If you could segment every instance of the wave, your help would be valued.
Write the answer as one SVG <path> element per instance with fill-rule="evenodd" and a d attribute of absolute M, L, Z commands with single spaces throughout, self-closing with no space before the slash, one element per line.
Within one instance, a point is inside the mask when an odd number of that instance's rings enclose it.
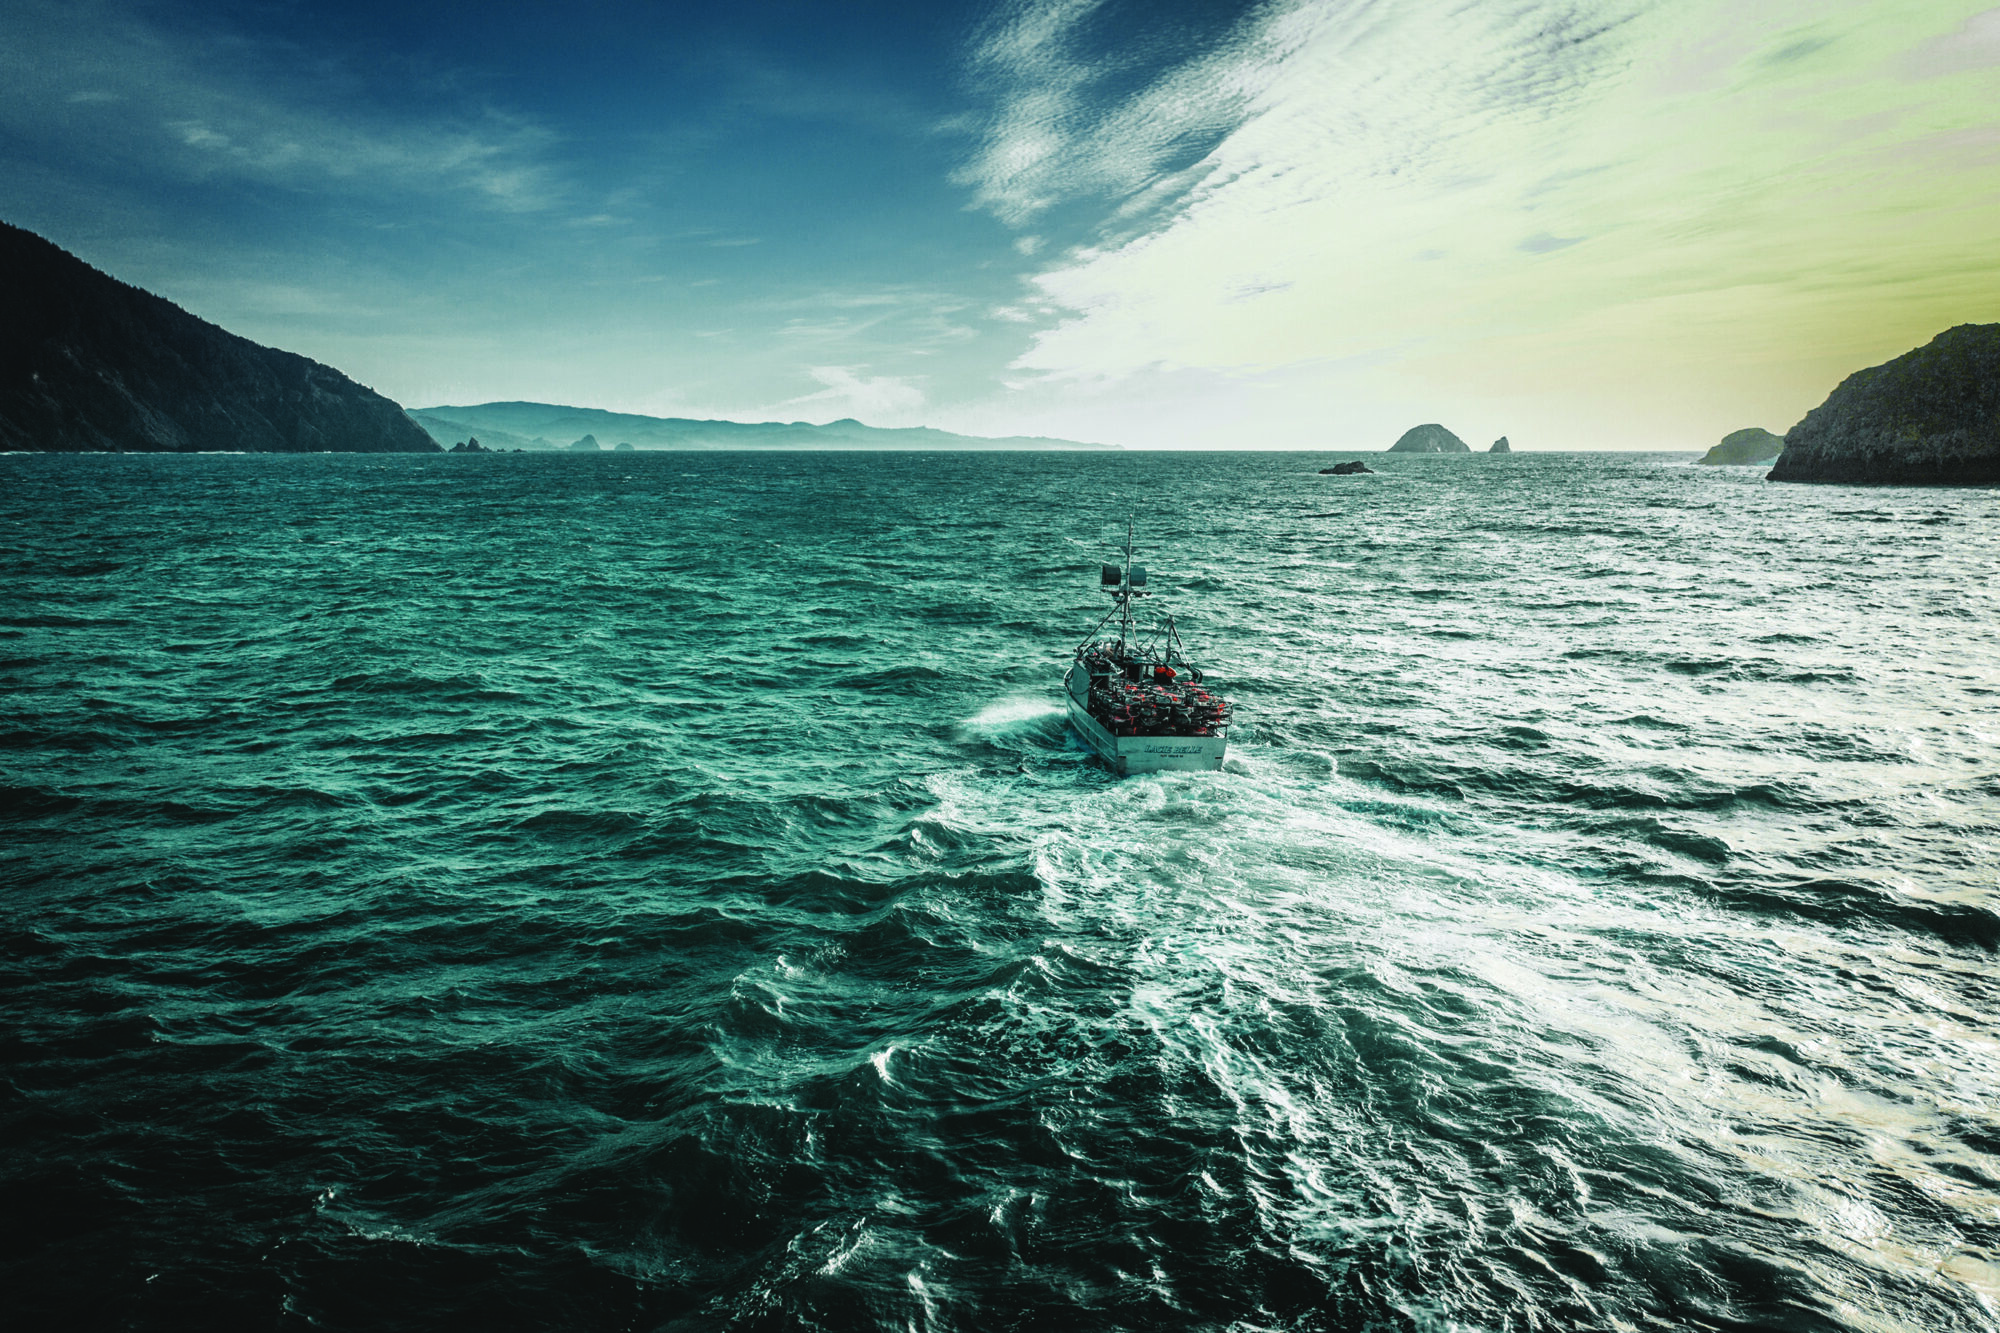
<path fill-rule="evenodd" d="M 1733 489 L 1680 464 L 1576 454 L 1470 469 L 1443 460 L 1389 479 L 1410 502 L 1301 522 L 1303 473 L 1259 455 L 818 457 L 621 454 L 616 483 L 664 504 L 577 494 L 575 459 L 439 473 L 422 459 L 43 459 L 8 474 L 0 748 L 0 1100 L 12 1109 L 0 1182 L 20 1219 L 8 1306 L 27 1325 L 304 1323 L 377 1328 L 1576 1328 L 1788 1325 L 1887 1333 L 1985 1327 L 1984 1270 L 1940 1241 L 1984 1236 L 2000 1158 L 1993 1042 L 2000 628 L 1974 615 L 2000 557 L 1976 521 L 1925 526 L 1924 560 L 1893 560 L 1896 535 L 1961 501 L 1929 495 L 1863 497 L 1889 515 L 1857 559 L 1852 491 Z M 1227 771 L 1116 779 L 1074 746 L 1057 683 L 1124 526 L 1078 497 L 1138 495 L 1158 599 L 1239 709 Z"/>

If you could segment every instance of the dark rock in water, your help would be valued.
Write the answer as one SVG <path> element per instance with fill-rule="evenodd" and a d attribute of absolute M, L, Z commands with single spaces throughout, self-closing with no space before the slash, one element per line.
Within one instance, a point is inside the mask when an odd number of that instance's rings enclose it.
<path fill-rule="evenodd" d="M 1457 436 L 1439 424 L 1431 423 L 1415 427 L 1405 432 L 1388 452 L 1443 453 L 1471 453 L 1470 448 Z"/>
<path fill-rule="evenodd" d="M 183 310 L 164 299 L 118 281 L 31 232 L 0 223 L 0 290 L 6 291 L 6 312 L 0 319 L 0 451 L 441 452 L 441 448 L 394 403 L 317 361 L 250 342 Z"/>
<path fill-rule="evenodd" d="M 453 445 L 447 452 L 454 453 L 487 452 L 495 452 L 481 445 L 475 436 L 464 442 Z"/>
<path fill-rule="evenodd" d="M 1372 473 L 1372 469 L 1368 468 L 1363 462 L 1356 460 L 1321 469 L 1318 475 L 1353 475 L 1363 473 Z"/>
<path fill-rule="evenodd" d="M 1501 454 L 1511 453 L 1511 447 L 1507 437 L 1503 436 L 1493 442 L 1489 450 L 1490 453 Z"/>
<path fill-rule="evenodd" d="M 569 451 L 582 452 L 601 451 L 601 446 L 593 434 L 586 434 L 566 447 Z"/>
<path fill-rule="evenodd" d="M 1785 436 L 1783 451 L 1769 475 L 1769 480 L 1892 485 L 2000 485 L 2000 324 L 1966 325 L 1947 330 L 1928 344 L 1884 364 L 1853 373 Z"/>
<path fill-rule="evenodd" d="M 635 446 L 628 442 L 621 442 L 614 446 L 614 451 L 625 452 L 630 452 L 635 451 Z"/>
<path fill-rule="evenodd" d="M 1704 465 L 1740 465 L 1766 462 L 1778 456 L 1784 447 L 1784 438 L 1761 428 L 1747 428 L 1729 433 L 1702 458 L 1697 462 Z"/>
<path fill-rule="evenodd" d="M 439 444 L 446 446 L 476 436 L 488 453 L 542 449 L 555 450 L 557 446 L 544 439 L 533 439 L 503 430 L 493 429 L 485 425 L 458 421 L 423 410 L 408 410 L 407 415 Z"/>

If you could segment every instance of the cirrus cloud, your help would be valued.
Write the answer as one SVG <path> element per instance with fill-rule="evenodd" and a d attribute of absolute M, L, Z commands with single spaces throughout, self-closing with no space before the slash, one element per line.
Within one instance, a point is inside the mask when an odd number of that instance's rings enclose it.
<path fill-rule="evenodd" d="M 2000 125 L 1990 80 L 1965 52 L 1983 50 L 1978 5 L 1926 1 L 1665 6 L 1645 0 L 1528 0 L 1467 6 L 1443 0 L 1307 0 L 1265 8 L 1228 42 L 1108 104 L 1057 114 L 1032 77 L 1038 59 L 1065 98 L 1091 86 L 1065 50 L 1091 7 L 1067 0 L 1014 20 L 1006 67 L 1019 81 L 966 170 L 975 202 L 1018 227 L 1059 206 L 1127 192 L 1103 212 L 1097 239 L 1053 255 L 1001 317 L 1052 311 L 1016 367 L 1015 394 L 1036 399 L 1034 429 L 1062 434 L 1066 402 L 1100 435 L 1105 414 L 1122 406 L 1145 439 L 1214 443 L 1214 416 L 1188 400 L 1227 401 L 1263 443 L 1363 442 L 1448 411 L 1548 445 L 1695 444 L 1751 419 L 1782 429 L 1848 370 L 1905 349 L 1953 321 L 1988 316 L 2000 290 L 1989 261 L 2000 162 L 1969 147 Z M 1172 164 L 1158 146 L 1173 124 L 1229 122 L 1199 161 Z M 1950 40 L 1939 77 L 1912 83 L 1907 54 Z M 1133 135 L 1140 109 L 1163 105 L 1165 127 Z M 1166 95 L 1186 85 L 1229 90 L 1190 102 Z"/>

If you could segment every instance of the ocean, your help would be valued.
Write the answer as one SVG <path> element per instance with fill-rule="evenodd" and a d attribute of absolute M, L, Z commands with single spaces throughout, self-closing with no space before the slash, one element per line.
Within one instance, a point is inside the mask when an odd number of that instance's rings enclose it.
<path fill-rule="evenodd" d="M 477 1330 L 1992 1330 L 2000 1312 L 2000 491 L 1783 486 L 1672 454 L 1369 455 L 1376 476 L 1320 477 L 1320 454 L 629 454 L 586 456 L 0 456 L 0 1282 L 11 1328 Z M 1225 771 L 1113 778 L 1065 731 L 1059 676 L 1107 603 L 1095 585 L 1132 519 L 1155 595 L 1237 717 Z"/>

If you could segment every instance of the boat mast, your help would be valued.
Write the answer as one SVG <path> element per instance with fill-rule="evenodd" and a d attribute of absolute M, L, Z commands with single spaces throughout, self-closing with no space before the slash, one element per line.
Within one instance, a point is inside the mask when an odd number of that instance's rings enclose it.
<path fill-rule="evenodd" d="M 1131 626 L 1132 583 L 1131 579 L 1133 544 L 1133 520 L 1128 515 L 1128 532 L 1124 563 L 1124 592 L 1121 601 L 1123 612 L 1120 639 L 1120 652 L 1127 651 L 1127 643 Z"/>

